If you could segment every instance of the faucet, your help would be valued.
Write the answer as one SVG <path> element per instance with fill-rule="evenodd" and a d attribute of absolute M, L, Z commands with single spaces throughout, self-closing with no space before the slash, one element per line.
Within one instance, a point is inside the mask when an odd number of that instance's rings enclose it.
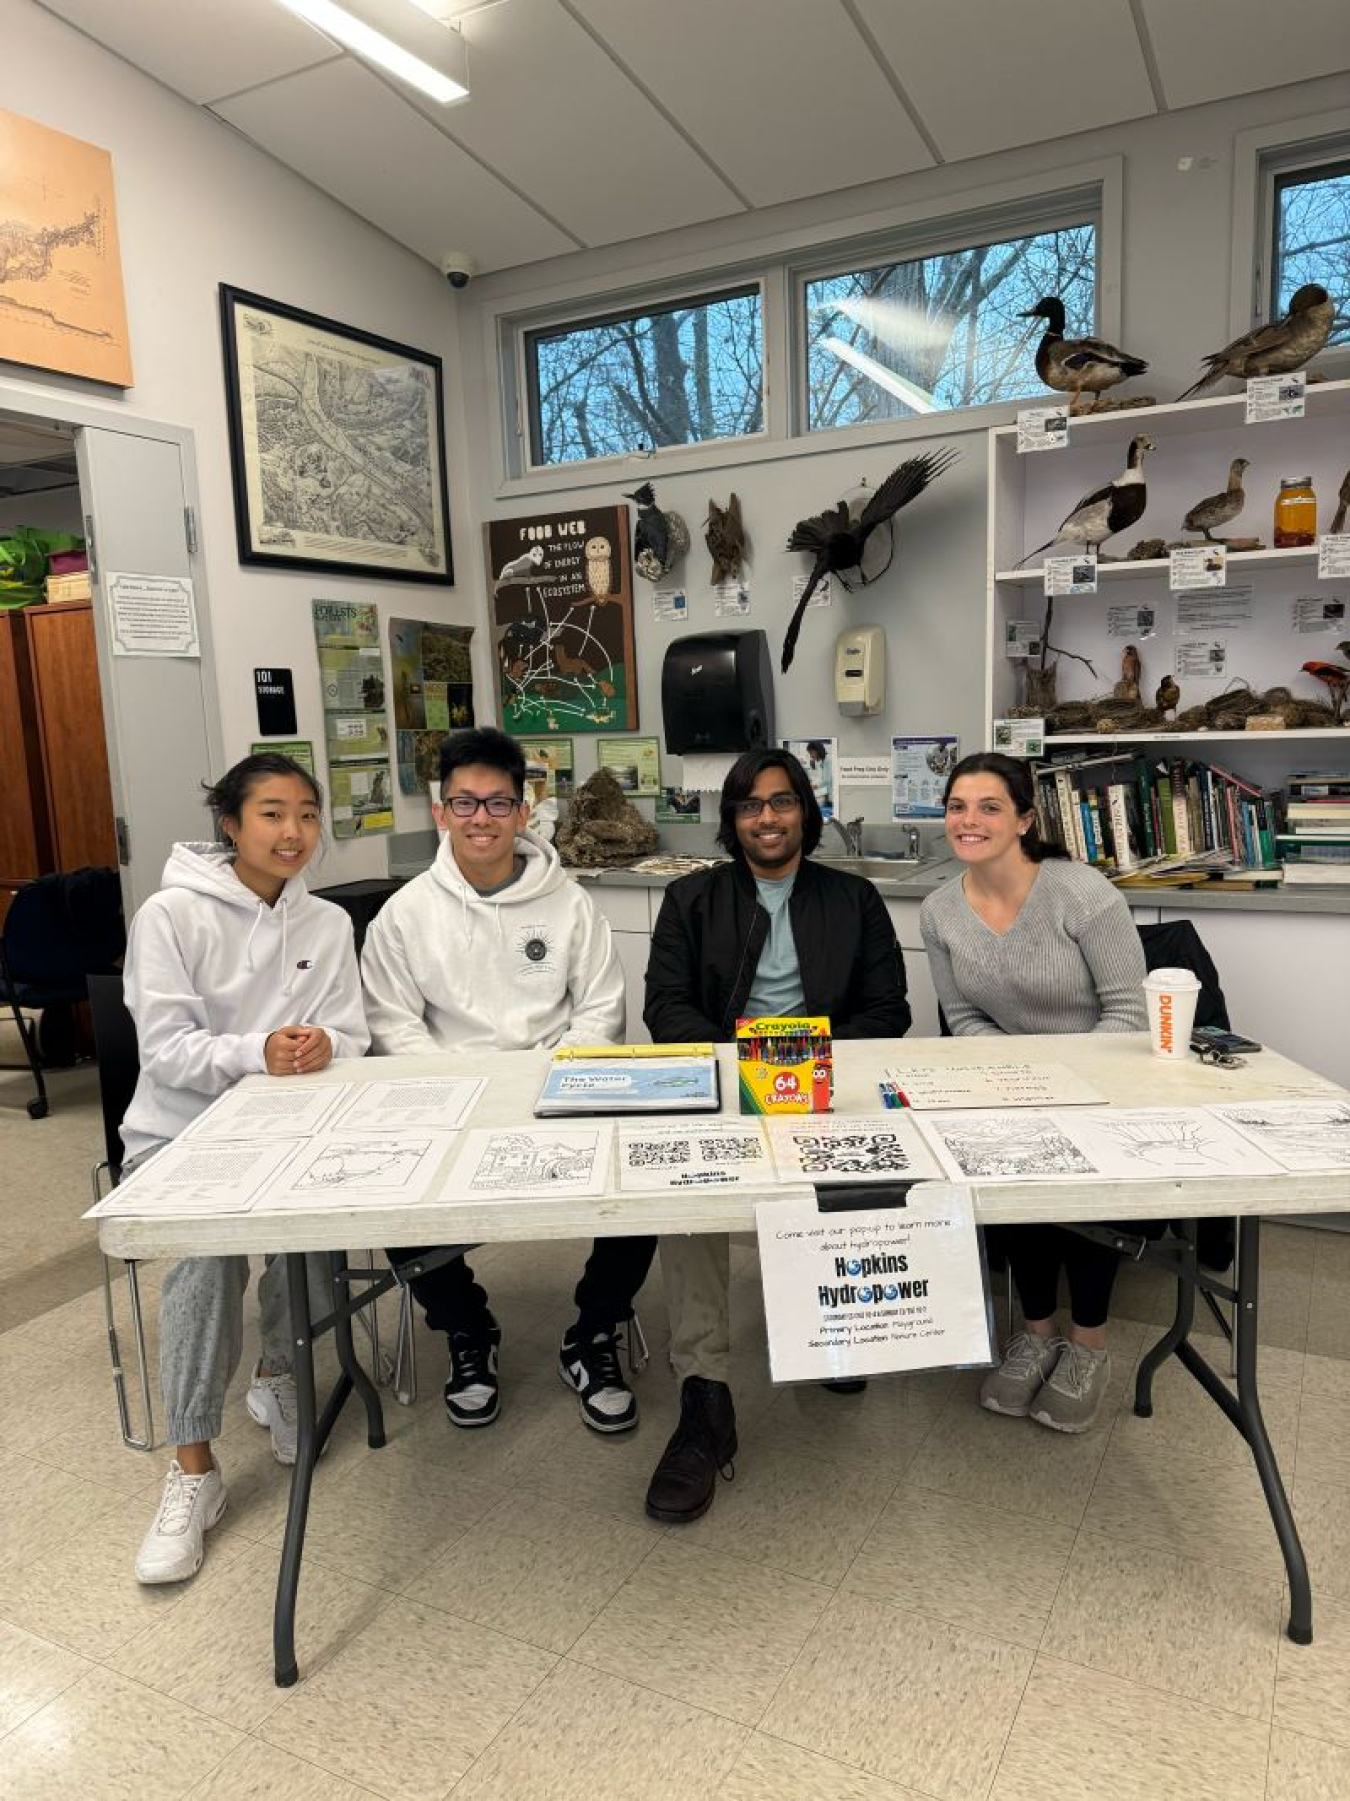
<path fill-rule="evenodd" d="M 864 821 L 861 815 L 846 824 L 833 815 L 827 822 L 839 835 L 843 842 L 846 855 L 853 858 L 862 858 L 862 836 Z"/>
<path fill-rule="evenodd" d="M 921 860 L 921 835 L 918 826 L 909 826 L 907 834 L 907 854 L 908 860 L 917 861 Z"/>

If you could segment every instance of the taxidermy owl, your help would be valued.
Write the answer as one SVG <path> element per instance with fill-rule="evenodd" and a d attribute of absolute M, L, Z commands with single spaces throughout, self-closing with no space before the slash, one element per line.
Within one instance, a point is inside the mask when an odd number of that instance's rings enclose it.
<path fill-rule="evenodd" d="M 598 602 L 605 600 L 612 593 L 612 547 L 610 541 L 601 535 L 587 539 L 584 548 L 587 582 L 590 598 Z"/>

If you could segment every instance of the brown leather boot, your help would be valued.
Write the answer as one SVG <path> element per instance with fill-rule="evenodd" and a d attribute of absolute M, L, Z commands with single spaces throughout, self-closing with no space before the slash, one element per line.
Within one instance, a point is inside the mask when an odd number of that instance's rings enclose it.
<path fill-rule="evenodd" d="M 712 1505 L 718 1474 L 728 1481 L 735 1475 L 732 1461 L 738 1449 L 734 1409 L 728 1385 L 690 1375 L 684 1381 L 681 1394 L 681 1418 L 653 1474 L 646 1499 L 648 1516 L 671 1525 L 699 1519 Z"/>

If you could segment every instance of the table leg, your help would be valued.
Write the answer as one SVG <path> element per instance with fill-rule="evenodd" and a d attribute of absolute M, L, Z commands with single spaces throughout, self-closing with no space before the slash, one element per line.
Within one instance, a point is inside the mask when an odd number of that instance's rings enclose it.
<path fill-rule="evenodd" d="M 299 1679 L 294 1644 L 295 1610 L 309 1501 L 319 1444 L 316 1428 L 316 1403 L 310 1309 L 305 1255 L 301 1253 L 285 1253 L 293 1349 L 293 1369 L 297 1399 L 297 1446 L 274 1609 L 274 1672 L 276 1686 L 290 1687 Z"/>
<path fill-rule="evenodd" d="M 343 1253 L 334 1253 L 331 1259 L 332 1285 L 335 1305 L 334 1328 L 335 1347 L 340 1367 L 351 1386 L 359 1396 L 366 1410 L 369 1448 L 381 1448 L 386 1444 L 381 1403 L 377 1390 L 357 1358 L 353 1338 L 349 1287 L 337 1278 L 345 1260 Z M 370 1303 L 373 1316 L 374 1301 Z"/>
<path fill-rule="evenodd" d="M 1257 1216 L 1243 1216 L 1239 1225 L 1238 1301 L 1236 1306 L 1237 1402 L 1241 1426 L 1251 1448 L 1285 1562 L 1292 1597 L 1287 1632 L 1293 1642 L 1306 1645 L 1313 1641 L 1310 1582 L 1305 1556 L 1260 1409 L 1256 1372 L 1257 1358 L 1260 1222 Z"/>
<path fill-rule="evenodd" d="M 1162 1337 L 1141 1360 L 1136 1375 L 1134 1411 L 1138 1417 L 1149 1418 L 1153 1413 L 1152 1384 L 1155 1374 L 1168 1357 L 1178 1350 L 1187 1338 L 1193 1322 L 1195 1287 L 1195 1248 L 1193 1226 L 1187 1221 L 1184 1238 L 1184 1263 L 1177 1275 L 1177 1299 L 1174 1319 Z"/>

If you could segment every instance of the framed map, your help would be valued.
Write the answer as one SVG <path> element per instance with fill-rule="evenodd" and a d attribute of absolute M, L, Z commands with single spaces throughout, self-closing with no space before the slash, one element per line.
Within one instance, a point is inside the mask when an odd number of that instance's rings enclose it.
<path fill-rule="evenodd" d="M 16 114 L 0 110 L 0 348 L 1 359 L 128 388 L 133 380 L 114 200 L 112 162 L 108 151 Z"/>
<path fill-rule="evenodd" d="M 484 526 L 502 698 L 502 724 L 512 734 L 536 736 L 635 730 L 638 723 L 630 537 L 627 506 L 597 506 L 570 513 L 539 514 L 492 521 Z"/>
<path fill-rule="evenodd" d="M 447 584 L 453 580 L 444 444 L 442 369 L 440 358 L 222 284 L 220 289 L 226 388 L 240 562 Z"/>

